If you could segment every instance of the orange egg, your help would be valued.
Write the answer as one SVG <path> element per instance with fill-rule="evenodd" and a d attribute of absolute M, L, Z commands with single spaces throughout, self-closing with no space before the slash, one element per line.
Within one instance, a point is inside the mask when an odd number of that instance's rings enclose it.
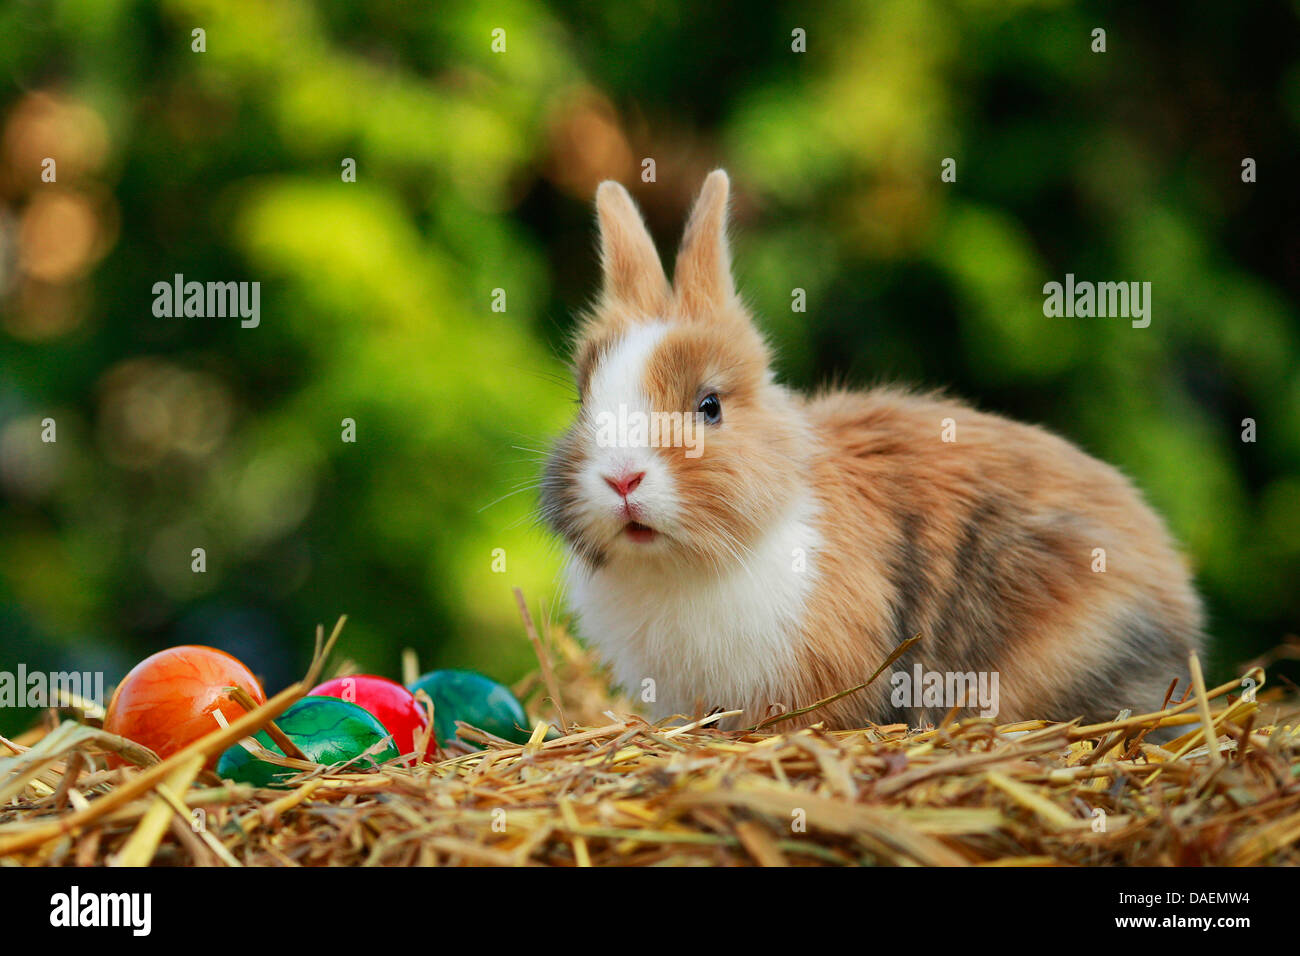
<path fill-rule="evenodd" d="M 155 653 L 135 666 L 117 686 L 107 708 L 104 729 L 148 747 L 163 759 L 219 727 L 213 712 L 219 709 L 230 723 L 246 712 L 225 694 L 225 688 L 238 686 L 259 704 L 265 702 L 264 692 L 254 675 L 238 660 L 225 652 L 206 646 L 178 646 Z M 125 761 L 110 755 L 110 766 L 121 766 Z M 214 767 L 221 754 L 219 750 L 209 761 L 209 767 Z"/>

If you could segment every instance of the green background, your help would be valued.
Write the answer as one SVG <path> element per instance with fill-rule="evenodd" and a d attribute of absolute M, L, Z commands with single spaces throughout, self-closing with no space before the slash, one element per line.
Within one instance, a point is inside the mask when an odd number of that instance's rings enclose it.
<path fill-rule="evenodd" d="M 780 371 L 791 383 L 903 381 L 946 387 L 986 408 L 1048 425 L 1134 476 L 1188 548 L 1210 608 L 1216 675 L 1284 641 L 1300 614 L 1300 396 L 1297 195 L 1300 64 L 1296 3 L 845 2 L 716 4 L 509 2 L 4 0 L 0 23 L 0 669 L 105 669 L 111 682 L 144 654 L 175 643 L 212 643 L 239 655 L 275 689 L 302 672 L 315 624 L 350 615 L 342 651 L 363 669 L 397 675 L 400 648 L 415 647 L 424 666 L 471 666 L 510 681 L 534 665 L 508 588 L 518 584 L 544 615 L 557 592 L 558 549 L 533 519 L 538 458 L 572 411 L 563 352 L 573 315 L 596 290 L 591 191 L 606 176 L 630 185 L 669 262 L 689 203 L 708 169 L 724 165 L 734 181 L 735 259 L 740 286 L 780 350 Z M 1044 318 L 1042 285 L 1070 272 L 1080 279 L 1153 283 L 1152 326 L 1138 331 L 1122 319 Z M 241 330 L 237 319 L 154 317 L 152 286 L 178 273 L 199 281 L 261 281 L 261 327 Z M 57 444 L 39 442 L 42 418 L 57 419 Z M 190 572 L 191 548 L 207 549 L 207 573 Z M 57 159 L 57 183 L 40 182 L 42 157 Z M 939 181 L 944 157 L 957 159 L 957 182 Z M 1258 183 L 1242 183 L 1242 158 L 1258 162 Z M 790 311 L 794 287 L 807 290 L 808 312 Z M 342 419 L 356 419 L 357 443 L 340 441 Z M 341 181 L 343 158 L 356 159 L 358 182 Z M 656 182 L 639 182 L 643 158 L 655 159 Z M 793 29 L 806 30 L 807 53 L 791 52 Z M 206 30 L 206 53 L 191 51 L 193 28 Z M 11 731 L 31 716 L 6 712 L 0 726 Z M 1257 421 L 1258 441 L 1241 442 L 1246 417 Z M 1096 27 L 1106 29 L 1106 53 L 1091 52 Z M 491 51 L 495 28 L 505 29 L 506 52 Z M 506 312 L 490 309 L 496 288 L 506 290 Z M 506 574 L 491 571 L 496 548 L 505 550 Z"/>

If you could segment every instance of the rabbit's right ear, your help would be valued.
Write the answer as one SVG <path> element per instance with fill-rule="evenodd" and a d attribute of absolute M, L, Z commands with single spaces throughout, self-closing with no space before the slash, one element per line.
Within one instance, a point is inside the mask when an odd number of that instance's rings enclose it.
<path fill-rule="evenodd" d="M 622 185 L 611 180 L 600 183 L 596 193 L 596 205 L 600 231 L 601 255 L 605 297 L 636 309 L 647 315 L 657 315 L 663 311 L 670 294 L 669 285 L 656 249 L 632 197 Z"/>

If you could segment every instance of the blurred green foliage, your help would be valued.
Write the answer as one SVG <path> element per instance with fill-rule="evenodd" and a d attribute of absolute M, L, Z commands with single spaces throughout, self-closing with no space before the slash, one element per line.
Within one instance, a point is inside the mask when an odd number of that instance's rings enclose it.
<path fill-rule="evenodd" d="M 1280 643 L 1300 616 L 1300 239 L 1295 220 L 1300 81 L 1296 5 L 1272 3 L 875 2 L 710 4 L 535 2 L 413 4 L 396 0 L 12 0 L 0 6 L 0 668 L 104 668 L 114 680 L 143 654 L 177 642 L 212 643 L 240 655 L 273 686 L 298 676 L 316 623 L 350 615 L 343 650 L 364 669 L 396 675 L 400 648 L 415 647 L 426 667 L 472 666 L 509 681 L 532 665 L 509 587 L 548 607 L 557 599 L 558 548 L 532 521 L 539 457 L 572 410 L 562 353 L 572 315 L 595 291 L 590 192 L 602 177 L 632 186 L 668 258 L 702 174 L 722 164 L 736 185 L 736 271 L 792 382 L 903 380 L 947 387 L 987 408 L 1048 425 L 1133 475 L 1185 543 L 1209 603 L 1219 671 Z M 1070 272 L 1082 279 L 1153 283 L 1153 322 L 1044 318 L 1042 285 Z M 261 323 L 154 317 L 152 286 L 179 273 L 192 280 L 261 281 Z M 44 156 L 58 158 L 57 183 L 40 182 Z M 39 442 L 43 418 L 57 419 L 58 443 Z M 791 312 L 792 288 L 807 289 L 808 313 Z M 207 573 L 190 572 L 193 547 L 207 549 Z M 1242 183 L 1242 158 L 1258 162 L 1259 182 Z M 656 160 L 656 182 L 639 182 L 643 157 Z M 957 160 L 956 183 L 939 180 L 944 157 Z M 1107 30 L 1107 52 L 1091 52 L 1093 28 Z M 807 53 L 791 52 L 793 29 L 806 30 Z M 1257 421 L 1258 441 L 1242 442 L 1242 419 Z M 341 441 L 342 419 L 355 419 L 357 442 Z M 346 157 L 356 159 L 357 182 L 341 179 Z M 206 52 L 192 51 L 192 29 L 205 30 Z M 506 290 L 506 312 L 492 311 L 494 289 Z"/>

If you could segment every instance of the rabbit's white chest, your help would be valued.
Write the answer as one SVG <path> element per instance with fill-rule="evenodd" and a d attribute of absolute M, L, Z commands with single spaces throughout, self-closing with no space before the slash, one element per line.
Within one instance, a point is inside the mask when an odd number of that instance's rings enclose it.
<path fill-rule="evenodd" d="M 744 564 L 731 560 L 723 572 L 690 571 L 676 567 L 656 569 L 622 565 L 591 572 L 572 561 L 569 570 L 570 601 L 579 618 L 580 631 L 612 667 L 614 679 L 652 715 L 693 714 L 698 704 L 708 709 L 765 709 L 773 700 L 788 704 L 804 610 L 814 581 L 819 540 L 813 523 L 815 505 L 810 497 L 792 508 L 786 518 L 753 547 Z"/>

